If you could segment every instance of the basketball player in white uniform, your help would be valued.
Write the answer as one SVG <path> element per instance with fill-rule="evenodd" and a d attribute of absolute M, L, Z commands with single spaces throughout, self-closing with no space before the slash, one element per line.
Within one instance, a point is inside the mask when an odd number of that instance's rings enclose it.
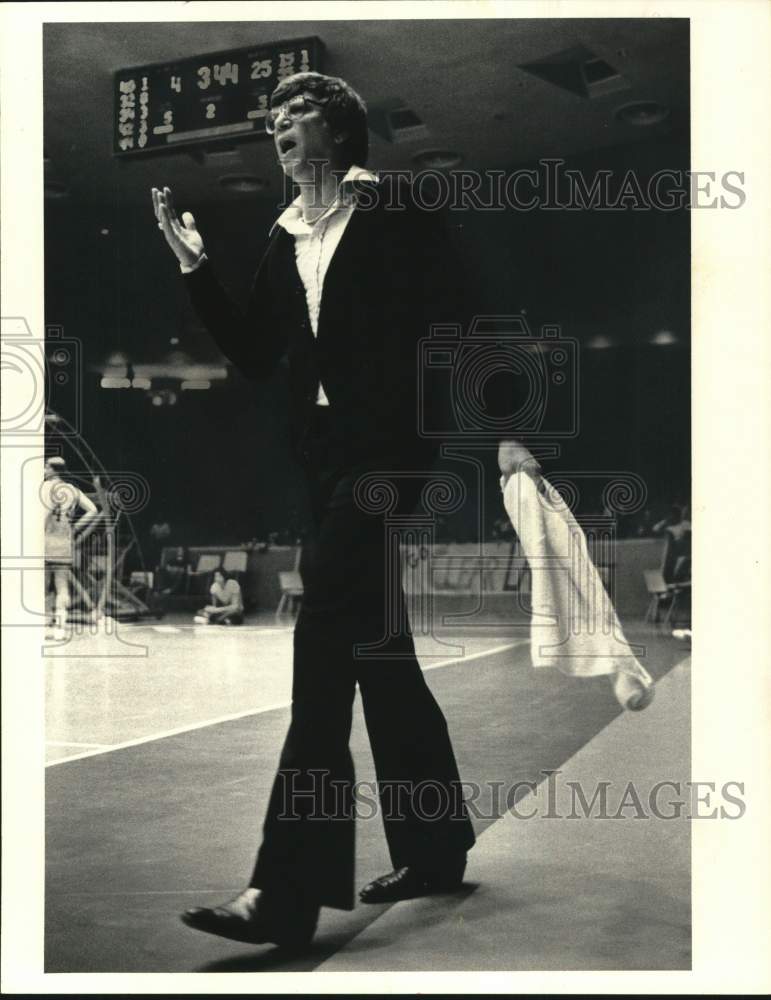
<path fill-rule="evenodd" d="M 96 506 L 81 490 L 60 478 L 66 467 L 63 458 L 53 457 L 46 460 L 41 496 L 46 511 L 45 524 L 45 537 L 46 595 L 52 583 L 55 592 L 52 639 L 64 639 L 70 599 L 69 577 L 73 563 L 73 548 L 75 539 L 98 514 Z M 75 521 L 78 510 L 83 510 L 83 515 Z"/>

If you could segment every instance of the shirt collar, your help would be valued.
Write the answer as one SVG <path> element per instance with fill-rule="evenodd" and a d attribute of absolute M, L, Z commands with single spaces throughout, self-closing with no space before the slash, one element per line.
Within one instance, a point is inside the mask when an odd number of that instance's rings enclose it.
<path fill-rule="evenodd" d="M 347 170 L 338 187 L 338 194 L 327 210 L 316 222 L 341 209 L 355 207 L 355 186 L 357 182 L 363 181 L 377 183 L 379 179 L 376 174 L 364 168 L 354 165 Z M 273 234 L 278 225 L 294 236 L 300 234 L 306 235 L 312 232 L 314 224 L 309 224 L 302 219 L 302 203 L 299 195 L 281 214 L 275 221 L 270 230 L 269 235 Z"/>

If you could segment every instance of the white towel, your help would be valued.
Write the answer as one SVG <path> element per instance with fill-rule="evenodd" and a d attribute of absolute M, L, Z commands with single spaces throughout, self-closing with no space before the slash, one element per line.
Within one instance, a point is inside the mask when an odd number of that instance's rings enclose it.
<path fill-rule="evenodd" d="M 531 571 L 532 611 L 530 636 L 531 659 L 534 667 L 556 667 L 564 673 L 575 676 L 615 675 L 614 689 L 622 704 L 630 708 L 646 707 L 649 697 L 638 703 L 642 690 L 651 690 L 652 678 L 639 662 L 624 635 L 609 596 L 589 553 L 585 534 L 558 491 L 543 476 L 536 479 L 525 471 L 520 471 L 500 479 L 504 506 L 515 530 Z"/>

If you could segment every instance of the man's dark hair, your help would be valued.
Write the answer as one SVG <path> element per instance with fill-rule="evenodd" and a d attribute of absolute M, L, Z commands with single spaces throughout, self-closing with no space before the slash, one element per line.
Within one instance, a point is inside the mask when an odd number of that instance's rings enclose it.
<path fill-rule="evenodd" d="M 282 80 L 273 92 L 270 99 L 271 108 L 282 104 L 298 94 L 306 93 L 323 104 L 322 114 L 334 133 L 347 133 L 346 138 L 340 147 L 342 165 L 347 168 L 353 165 L 365 166 L 369 150 L 366 105 L 357 92 L 341 78 L 327 76 L 316 72 L 306 72 L 292 75 Z"/>

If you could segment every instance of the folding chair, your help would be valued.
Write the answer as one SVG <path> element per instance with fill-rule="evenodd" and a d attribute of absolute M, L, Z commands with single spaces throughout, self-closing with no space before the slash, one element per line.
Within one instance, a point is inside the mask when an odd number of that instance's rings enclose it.
<path fill-rule="evenodd" d="M 304 590 L 299 568 L 301 553 L 301 548 L 297 547 L 294 566 L 292 571 L 279 571 L 278 575 L 281 595 L 276 612 L 277 619 L 282 614 L 288 605 L 291 613 L 295 607 L 295 601 L 302 598 Z"/>
<path fill-rule="evenodd" d="M 223 570 L 231 574 L 242 574 L 246 572 L 248 555 L 246 551 L 240 550 L 231 550 L 225 552 L 223 559 L 222 566 Z"/>
<path fill-rule="evenodd" d="M 645 622 L 658 623 L 661 605 L 663 600 L 670 595 L 670 590 L 661 570 L 644 570 L 643 574 L 645 581 L 647 591 L 650 596 L 649 602 L 645 617 Z"/>
<path fill-rule="evenodd" d="M 198 554 L 195 569 L 189 573 L 188 584 L 188 592 L 201 596 L 208 594 L 214 571 L 222 567 L 222 553 L 203 552 Z"/>
<path fill-rule="evenodd" d="M 222 557 L 219 553 L 201 553 L 199 555 L 195 571 L 195 575 L 204 575 L 213 573 L 216 569 L 220 568 Z"/>
<path fill-rule="evenodd" d="M 682 595 L 690 591 L 691 581 L 685 580 L 667 584 L 661 570 L 644 570 L 643 573 L 650 600 L 645 617 L 646 622 L 658 623 L 661 606 L 665 598 L 669 598 L 669 603 L 663 621 L 663 625 L 668 625 L 672 622 L 675 610 Z"/>

